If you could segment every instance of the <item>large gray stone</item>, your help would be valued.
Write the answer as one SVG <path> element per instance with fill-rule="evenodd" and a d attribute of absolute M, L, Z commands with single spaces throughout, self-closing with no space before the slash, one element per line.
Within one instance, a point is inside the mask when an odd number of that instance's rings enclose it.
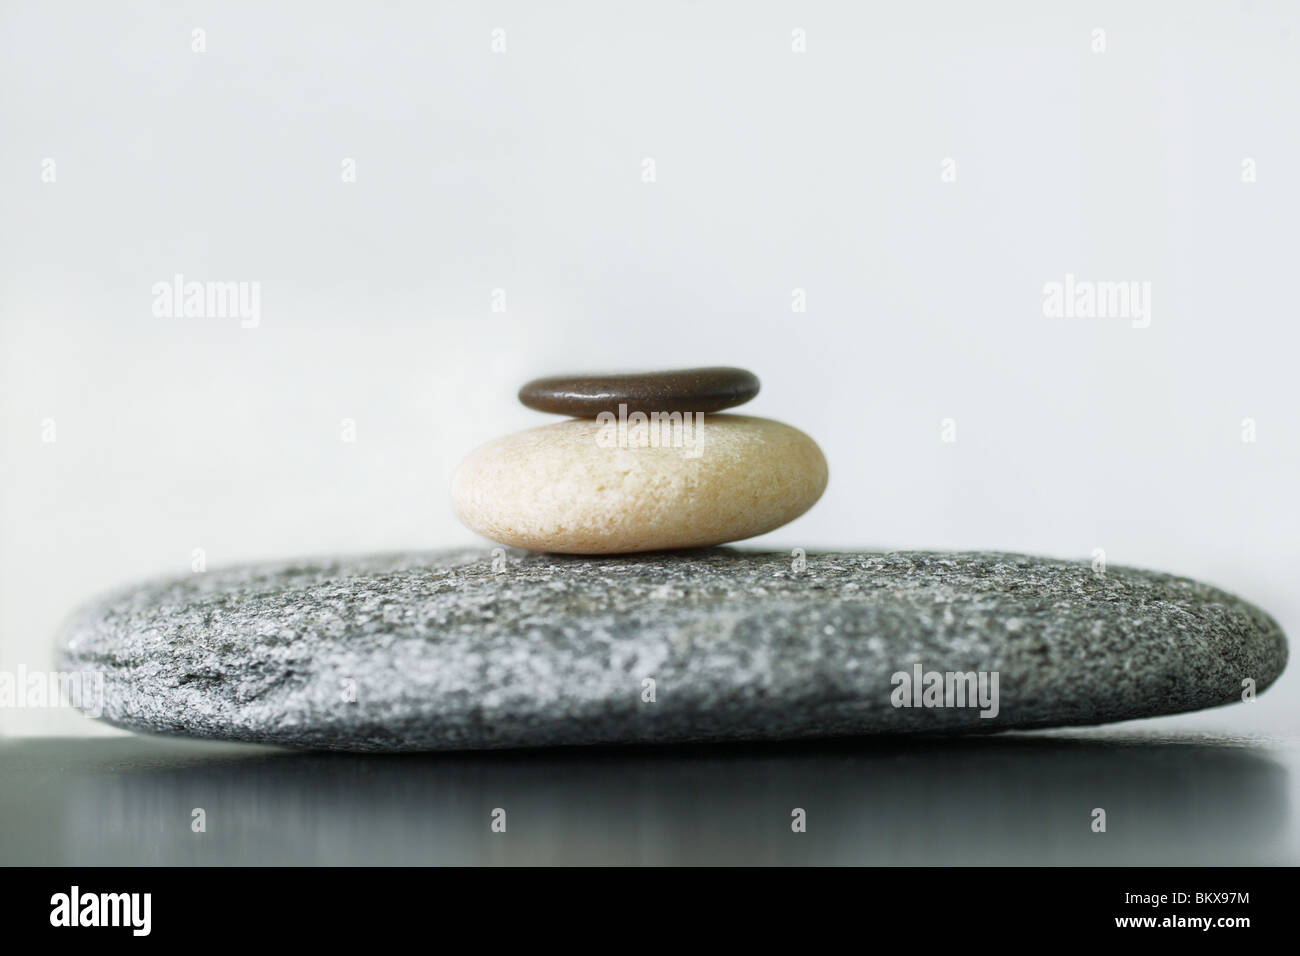
<path fill-rule="evenodd" d="M 102 672 L 104 719 L 133 730 L 343 750 L 424 750 L 604 743 L 780 739 L 856 734 L 970 732 L 1097 723 L 1185 711 L 1238 701 L 1246 679 L 1266 688 L 1286 665 L 1286 642 L 1276 622 L 1260 609 L 1215 588 L 1180 577 L 1113 566 L 1100 575 L 1088 564 L 997 553 L 813 553 L 802 570 L 787 554 L 714 548 L 693 552 L 588 558 L 509 552 L 470 551 L 386 555 L 238 567 L 125 589 L 81 610 L 68 625 L 62 643 L 63 669 Z M 998 716 L 981 718 L 979 707 L 896 707 L 895 672 L 996 672 Z"/>

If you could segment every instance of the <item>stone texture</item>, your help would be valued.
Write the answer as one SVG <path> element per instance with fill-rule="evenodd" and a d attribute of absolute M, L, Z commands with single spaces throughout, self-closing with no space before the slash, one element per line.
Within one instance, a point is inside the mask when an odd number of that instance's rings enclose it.
<path fill-rule="evenodd" d="M 807 511 L 821 497 L 828 480 L 827 462 L 817 444 L 800 430 L 768 419 L 726 414 L 707 417 L 701 425 L 662 427 L 629 431 L 621 444 L 616 423 L 571 420 L 507 435 L 477 449 L 459 468 L 452 482 L 453 508 L 468 527 L 496 542 L 527 549 L 574 554 L 609 554 L 716 545 L 752 537 L 778 528 Z"/>
<path fill-rule="evenodd" d="M 582 418 L 594 417 L 602 412 L 618 413 L 620 403 L 627 405 L 627 412 L 716 412 L 743 404 L 759 394 L 760 382 L 754 374 L 742 369 L 727 367 L 710 367 L 674 371 L 562 375 L 541 378 L 528 382 L 520 389 L 519 398 L 524 405 L 537 410 Z"/>
<path fill-rule="evenodd" d="M 805 570 L 795 571 L 789 554 L 725 549 L 593 559 L 499 550 L 389 555 L 232 568 L 126 589 L 84 608 L 68 625 L 62 643 L 62 668 L 105 673 L 104 717 L 132 730 L 356 751 L 525 747 L 568 744 L 783 739 L 855 734 L 970 732 L 1096 723 L 1197 709 L 1238 700 L 1245 677 L 1266 688 L 1284 668 L 1287 644 L 1276 622 L 1258 608 L 1207 585 L 1174 576 L 1113 566 L 1098 577 L 1088 564 L 995 553 L 809 553 Z M 896 709 L 891 704 L 891 674 L 917 663 L 941 671 L 997 671 L 1000 675 L 1000 715 L 984 720 L 974 708 Z M 655 702 L 642 702 L 646 679 L 655 680 Z"/>

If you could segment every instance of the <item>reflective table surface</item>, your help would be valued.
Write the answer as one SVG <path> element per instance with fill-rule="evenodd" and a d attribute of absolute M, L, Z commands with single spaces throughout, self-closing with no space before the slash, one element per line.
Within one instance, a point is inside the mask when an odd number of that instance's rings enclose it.
<path fill-rule="evenodd" d="M 1300 747 L 1294 739 L 1078 730 L 959 739 L 850 739 L 799 744 L 408 755 L 305 753 L 248 746 L 145 737 L 0 739 L 0 863 L 45 865 L 650 864 L 863 864 L 1234 865 L 1299 863 L 1300 850 L 1291 810 L 1293 777 L 1300 765 Z M 1097 808 L 1105 811 L 1105 832 L 1094 832 Z M 807 829 L 794 832 L 800 809 Z"/>

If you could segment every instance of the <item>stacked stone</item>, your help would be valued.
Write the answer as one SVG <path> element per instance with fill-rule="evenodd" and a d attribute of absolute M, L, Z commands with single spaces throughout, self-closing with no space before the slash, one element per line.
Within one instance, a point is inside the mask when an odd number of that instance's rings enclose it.
<path fill-rule="evenodd" d="M 753 399 L 760 387 L 757 377 L 744 369 L 718 367 L 647 373 L 556 376 L 529 381 L 518 393 L 522 403 L 536 410 L 570 416 L 570 420 L 505 436 L 478 449 L 460 466 L 453 481 L 453 503 L 463 523 L 495 542 L 531 550 L 578 554 L 611 554 L 717 545 L 769 532 L 801 516 L 821 497 L 828 479 L 827 461 L 813 439 L 797 429 L 771 419 L 719 413 Z"/>
<path fill-rule="evenodd" d="M 565 745 L 797 739 L 858 734 L 967 733 L 1099 723 L 1187 711 L 1251 698 L 1278 678 L 1287 660 L 1287 642 L 1277 622 L 1257 607 L 1205 584 L 1151 571 L 1004 553 L 681 551 L 611 559 L 599 555 L 717 544 L 771 531 L 809 509 L 826 487 L 826 460 L 809 436 L 776 421 L 724 413 L 758 393 L 758 379 L 743 370 L 711 368 L 668 373 L 540 379 L 524 386 L 519 397 L 531 407 L 575 418 L 497 439 L 464 462 L 454 481 L 455 505 L 468 526 L 503 544 L 593 557 L 523 554 L 502 562 L 478 549 L 286 561 L 192 574 L 126 589 L 84 607 L 66 627 L 61 647 L 61 670 L 102 676 L 95 714 L 131 730 L 355 751 L 447 750 Z"/>

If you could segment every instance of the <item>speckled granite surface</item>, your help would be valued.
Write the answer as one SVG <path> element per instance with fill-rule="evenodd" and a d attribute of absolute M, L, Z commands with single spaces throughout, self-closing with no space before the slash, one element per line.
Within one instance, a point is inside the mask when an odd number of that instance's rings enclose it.
<path fill-rule="evenodd" d="M 1240 700 L 1244 678 L 1263 690 L 1284 669 L 1287 651 L 1280 628 L 1264 611 L 1212 587 L 1169 575 L 1113 566 L 1100 576 L 1088 564 L 995 553 L 813 553 L 797 572 L 789 554 L 726 549 L 590 559 L 508 552 L 466 551 L 382 555 L 230 568 L 131 588 L 87 606 L 70 620 L 62 639 L 61 668 L 103 673 L 103 718 L 134 730 L 315 748 L 366 751 L 465 749 L 604 743 L 787 739 L 872 733 L 971 732 L 1096 723 L 1196 709 Z M 998 716 L 983 719 L 977 707 L 894 707 L 892 675 L 920 664 L 925 671 L 998 673 Z"/>

